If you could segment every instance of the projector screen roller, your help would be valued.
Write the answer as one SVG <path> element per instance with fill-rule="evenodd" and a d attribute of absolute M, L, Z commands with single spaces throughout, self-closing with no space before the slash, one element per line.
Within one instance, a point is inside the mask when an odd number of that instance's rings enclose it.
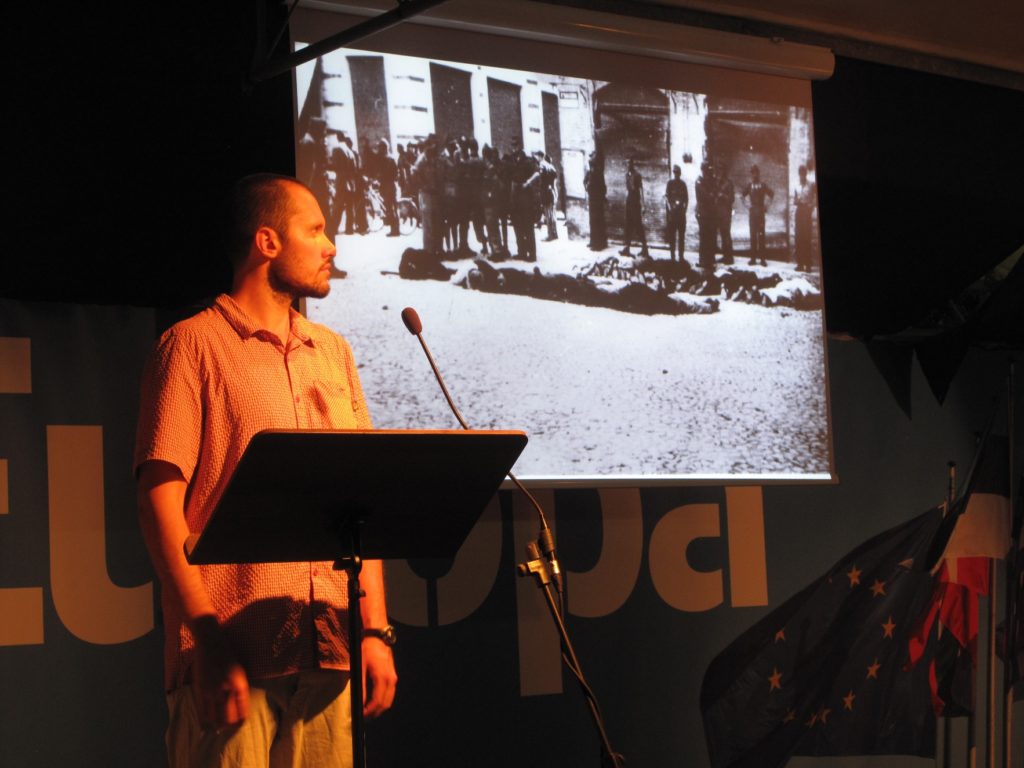
<path fill-rule="evenodd" d="M 376 426 L 384 428 L 450 428 L 456 425 L 417 341 L 403 327 L 401 311 L 411 306 L 460 411 L 474 429 L 522 429 L 530 440 L 514 471 L 536 485 L 807 481 L 832 480 L 833 466 L 829 421 L 813 134 L 808 82 L 452 30 L 404 27 L 303 65 L 295 72 L 297 173 L 316 192 L 338 250 L 329 296 L 304 304 L 307 316 L 344 334 L 353 347 Z M 334 31 L 332 14 L 309 14 L 292 27 L 297 49 Z"/>

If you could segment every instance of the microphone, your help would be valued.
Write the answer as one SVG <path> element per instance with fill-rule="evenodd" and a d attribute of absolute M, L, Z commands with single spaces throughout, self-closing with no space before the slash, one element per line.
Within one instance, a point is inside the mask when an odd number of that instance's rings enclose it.
<path fill-rule="evenodd" d="M 436 379 L 452 412 L 464 430 L 470 430 L 470 428 L 458 410 L 448 390 L 422 335 L 422 324 L 416 310 L 411 307 L 406 307 L 401 314 L 403 322 L 410 333 L 417 337 L 430 365 Z"/>
<path fill-rule="evenodd" d="M 406 327 L 411 334 L 418 336 L 422 333 L 422 323 L 415 309 L 411 307 L 407 307 L 401 311 L 401 317 Z"/>
<path fill-rule="evenodd" d="M 555 551 L 555 546 L 553 534 L 548 524 L 543 510 L 539 503 L 510 470 L 508 476 L 516 486 L 527 498 L 538 513 L 541 526 L 538 541 L 545 558 L 549 564 L 553 582 L 559 594 L 563 593 L 563 582 L 562 575 Z M 408 331 L 418 339 L 435 377 L 450 408 L 463 429 L 471 430 L 456 406 L 448 390 L 437 366 L 422 335 L 422 323 L 416 310 L 410 306 L 401 311 L 402 320 Z"/>

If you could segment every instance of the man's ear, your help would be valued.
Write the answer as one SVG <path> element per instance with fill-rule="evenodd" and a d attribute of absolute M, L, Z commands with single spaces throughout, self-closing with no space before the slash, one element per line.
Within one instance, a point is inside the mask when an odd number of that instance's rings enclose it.
<path fill-rule="evenodd" d="M 281 248 L 281 243 L 277 233 L 274 229 L 268 226 L 263 226 L 257 229 L 254 238 L 254 244 L 257 250 L 266 258 L 275 258 Z"/>

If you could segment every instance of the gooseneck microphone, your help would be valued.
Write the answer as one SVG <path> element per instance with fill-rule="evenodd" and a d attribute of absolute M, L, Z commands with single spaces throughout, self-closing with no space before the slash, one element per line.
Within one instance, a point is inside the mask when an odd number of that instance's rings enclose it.
<path fill-rule="evenodd" d="M 516 486 L 526 497 L 537 512 L 540 520 L 539 546 L 550 567 L 552 579 L 559 594 L 563 594 L 563 580 L 556 554 L 553 534 L 546 520 L 545 514 L 539 503 L 510 470 L 508 476 Z M 445 398 L 456 419 L 464 430 L 471 429 L 457 408 L 448 390 L 437 366 L 422 335 L 422 323 L 415 309 L 407 306 L 401 313 L 402 320 L 408 331 L 417 337 Z"/>
<path fill-rule="evenodd" d="M 586 680 L 568 634 L 560 605 L 563 593 L 562 575 L 555 552 L 554 539 L 542 507 L 510 470 L 507 475 L 531 503 L 538 514 L 540 522 L 540 533 L 536 542 L 532 541 L 527 544 L 528 562 L 516 566 L 520 576 L 535 575 L 543 590 L 552 616 L 561 637 L 562 659 L 578 681 L 598 731 L 602 746 L 602 768 L 622 768 L 624 761 L 622 756 L 614 750 L 610 742 L 596 697 Z M 456 407 L 422 335 L 422 324 L 416 310 L 408 306 L 400 313 L 407 330 L 418 338 L 436 379 L 451 409 L 462 428 L 466 430 L 470 428 Z"/>

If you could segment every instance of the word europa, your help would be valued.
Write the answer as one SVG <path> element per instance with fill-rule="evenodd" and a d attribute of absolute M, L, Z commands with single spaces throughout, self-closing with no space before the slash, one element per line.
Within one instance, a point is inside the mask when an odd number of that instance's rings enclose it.
<path fill-rule="evenodd" d="M 107 569 L 101 426 L 51 426 L 46 427 L 49 524 L 49 587 L 57 616 L 72 635 L 88 643 L 109 645 L 132 641 L 154 629 L 153 582 L 125 588 L 112 582 Z M 669 607 L 684 612 L 704 612 L 728 602 L 733 607 L 763 606 L 768 604 L 763 504 L 760 487 L 726 487 L 724 509 L 717 503 L 686 504 L 670 510 L 658 520 L 647 543 L 647 562 L 652 586 Z M 636 489 L 599 490 L 601 503 L 602 549 L 596 563 L 588 571 L 565 571 L 567 613 L 584 619 L 608 616 L 621 608 L 635 589 L 643 562 L 644 540 L 640 492 Z M 502 547 L 501 517 L 497 496 L 480 518 L 448 571 L 434 583 L 437 625 L 449 625 L 469 618 L 485 601 L 497 579 Z M 562 692 L 559 640 L 540 591 L 532 579 L 516 579 L 516 609 L 522 696 Z M 44 587 L 0 587 L 0 646 L 44 644 Z M 428 581 L 415 573 L 406 561 L 387 561 L 389 611 L 396 621 L 412 626 L 428 626 Z M 696 539 L 724 537 L 727 544 L 727 568 L 705 571 L 694 569 L 688 558 L 688 548 Z M 527 542 L 536 536 L 537 524 L 533 509 L 517 496 L 513 503 L 515 552 L 523 552 Z M 558 524 L 553 492 L 539 493 L 553 527 Z M 5 495 L 9 485 L 6 460 L 1 465 Z"/>
<path fill-rule="evenodd" d="M 686 504 L 666 512 L 653 528 L 647 548 L 649 572 L 654 589 L 667 605 L 682 612 L 704 612 L 724 604 L 728 585 L 729 604 L 736 608 L 768 605 L 763 502 L 761 487 L 726 487 L 724 511 L 718 503 Z M 642 567 L 644 543 L 640 492 L 636 489 L 601 489 L 602 552 L 593 567 L 584 572 L 565 570 L 567 614 L 589 618 L 608 616 L 621 608 L 634 590 Z M 466 619 L 480 607 L 493 588 L 501 560 L 502 530 L 499 506 L 496 498 L 483 514 L 447 573 L 436 580 L 436 624 L 447 625 Z M 532 579 L 518 579 L 516 589 L 521 693 L 528 696 L 561 692 L 560 645 L 542 594 Z M 389 612 L 397 621 L 414 626 L 428 626 L 428 581 L 414 573 L 406 561 L 386 561 Z M 722 538 L 722 518 L 725 517 L 728 569 L 697 571 L 688 560 L 689 545 L 701 538 Z M 517 495 L 513 504 L 515 552 L 524 553 L 526 543 L 537 535 L 537 521 L 533 509 Z M 537 494 L 542 505 L 556 514 L 548 516 L 553 528 L 558 521 L 552 492 Z"/>

